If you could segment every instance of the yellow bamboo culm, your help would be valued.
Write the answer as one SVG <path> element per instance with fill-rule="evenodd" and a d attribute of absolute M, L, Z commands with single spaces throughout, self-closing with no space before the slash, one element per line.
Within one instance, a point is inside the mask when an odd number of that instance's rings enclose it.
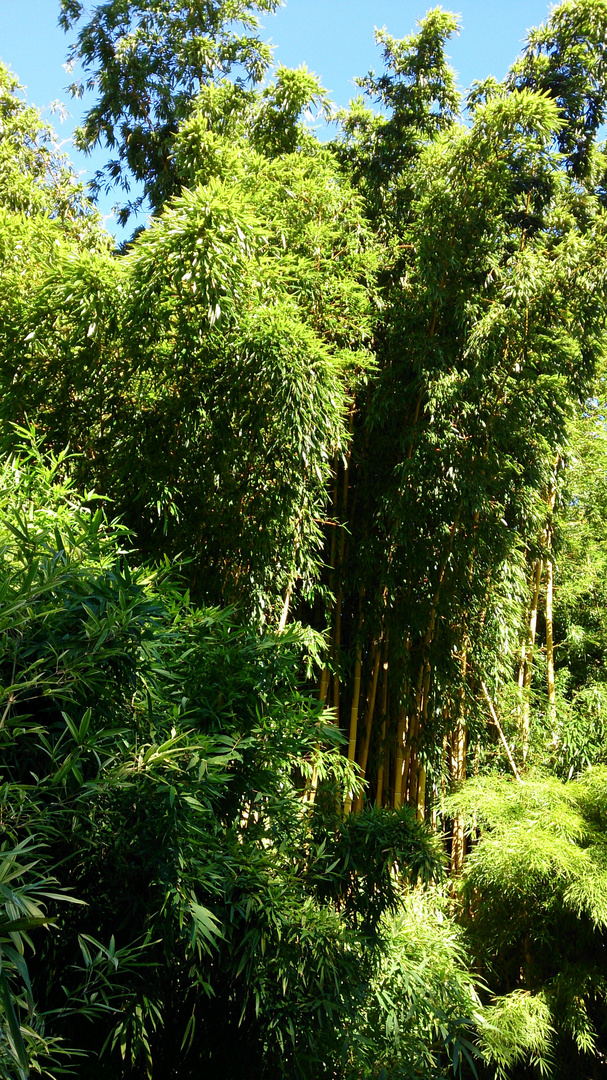
<path fill-rule="evenodd" d="M 288 618 L 292 591 L 290 585 L 286 592 L 278 630 L 281 634 L 285 629 Z"/>
<path fill-rule="evenodd" d="M 416 814 L 417 820 L 422 821 L 425 819 L 426 804 L 426 770 L 421 761 L 418 765 L 417 785 L 416 804 Z"/>
<path fill-rule="evenodd" d="M 400 809 L 402 805 L 403 777 L 403 750 L 406 727 L 406 709 L 404 705 L 400 709 L 398 720 L 397 731 L 397 738 L 394 771 L 394 786 L 393 803 L 394 809 Z"/>

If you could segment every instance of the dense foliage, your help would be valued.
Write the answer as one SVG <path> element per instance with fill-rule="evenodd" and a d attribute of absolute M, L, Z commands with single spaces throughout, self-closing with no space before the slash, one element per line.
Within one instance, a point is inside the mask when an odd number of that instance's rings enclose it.
<path fill-rule="evenodd" d="M 256 15 L 275 10 L 275 2 L 60 2 L 60 24 L 78 35 L 70 56 L 96 97 L 77 138 L 86 149 L 101 143 L 116 154 L 94 183 L 133 192 L 120 215 L 147 201 L 153 216 L 118 253 L 38 114 L 23 102 L 15 76 L 0 67 L 0 701 L 1 779 L 0 1071 L 6 1076 L 143 1077 L 383 1079 L 602 1077 L 607 1057 L 606 698 L 606 531 L 605 341 L 607 292 L 606 155 L 597 140 L 607 110 L 606 0 L 564 0 L 535 31 L 503 81 L 476 82 L 462 99 L 445 53 L 459 20 L 437 7 L 401 42 L 379 31 L 384 70 L 358 79 L 361 95 L 339 113 L 308 69 L 272 68 Z M 333 123 L 332 138 L 322 142 L 308 122 L 311 114 Z"/>
<path fill-rule="evenodd" d="M 7 1037 L 16 1056 L 27 1048 L 45 1071 L 57 1037 L 64 1052 L 84 1046 L 102 1056 L 99 1075 L 121 1075 L 111 1055 L 139 1074 L 196 1075 L 203 1060 L 210 1076 L 308 1073 L 308 1058 L 330 1060 L 341 1053 L 336 1028 L 348 1021 L 364 997 L 374 970 L 378 919 L 398 906 L 391 866 L 401 862 L 412 882 L 440 875 L 439 849 L 406 809 L 396 816 L 384 810 L 342 822 L 338 798 L 351 773 L 319 705 L 297 688 L 298 656 L 306 651 L 305 635 L 264 636 L 236 626 L 229 611 L 193 608 L 158 572 L 131 571 L 124 530 L 107 523 L 98 501 L 83 503 L 66 473 L 66 459 L 44 458 L 30 439 L 19 453 L 4 460 L 2 472 L 2 863 L 6 936 L 31 930 L 46 918 L 39 904 L 53 905 L 52 926 L 25 969 L 21 953 L 7 943 L 4 992 L 16 996 L 9 1018 L 35 1000 L 34 1026 L 26 1025 L 24 1046 L 9 1027 Z M 314 768 L 334 797 L 310 807 L 302 798 L 303 779 Z M 62 971 L 59 983 L 48 979 L 49 971 Z M 98 1075 L 89 1059 L 84 1075 Z"/>

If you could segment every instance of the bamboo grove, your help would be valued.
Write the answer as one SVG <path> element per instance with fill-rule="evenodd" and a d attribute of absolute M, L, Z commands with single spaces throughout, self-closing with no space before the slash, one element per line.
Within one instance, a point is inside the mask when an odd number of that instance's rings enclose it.
<path fill-rule="evenodd" d="M 594 141 L 604 113 L 603 6 L 562 4 L 528 44 L 504 82 L 472 86 L 463 119 L 444 49 L 458 22 L 439 8 L 425 17 L 417 34 L 398 42 L 381 32 L 385 74 L 360 80 L 364 95 L 337 117 L 335 140 L 321 144 L 301 120 L 304 109 L 332 109 L 312 74 L 284 69 L 260 92 L 237 80 L 204 85 L 179 127 L 171 155 L 172 197 L 120 258 L 61 234 L 52 257 L 40 251 L 4 281 L 35 280 L 18 316 L 5 319 L 3 361 L 12 420 L 35 416 L 58 450 L 68 444 L 81 454 L 82 480 L 113 499 L 146 555 L 184 553 L 192 590 L 208 602 L 240 602 L 257 623 L 282 627 L 295 618 L 322 634 L 325 655 L 318 687 L 367 786 L 345 809 L 358 809 L 364 800 L 436 815 L 445 784 L 462 778 L 487 745 L 500 744 L 515 775 L 527 761 L 538 598 L 541 590 L 548 712 L 554 708 L 552 520 L 574 415 L 590 394 L 603 351 L 605 230 L 602 202 L 604 160 Z"/>
<path fill-rule="evenodd" d="M 104 145 L 112 157 L 94 181 L 123 191 L 122 222 L 144 204 L 151 216 L 118 251 L 37 113 L 23 103 L 15 76 L 0 66 L 0 414 L 3 442 L 3 551 L 18 612 L 34 612 L 45 590 L 66 589 L 39 618 L 54 629 L 51 669 L 38 626 L 22 702 L 8 675 L 4 720 L 27 706 L 25 732 L 52 697 L 55 729 L 86 749 L 90 718 L 79 695 L 93 687 L 105 719 L 120 714 L 120 750 L 89 752 L 94 784 L 71 752 L 75 835 L 88 826 L 84 787 L 94 788 L 105 853 L 119 813 L 103 785 L 107 763 L 125 815 L 135 813 L 120 784 L 132 772 L 167 826 L 186 885 L 138 912 L 123 960 L 127 979 L 147 978 L 145 997 L 129 987 L 120 1023 L 97 1049 L 123 1053 L 111 1077 L 173 1075 L 188 1039 L 200 1063 L 212 1043 L 214 1075 L 230 1078 L 250 1056 L 249 1075 L 354 1078 L 473 1076 L 528 1078 L 555 1068 L 554 1031 L 587 1063 L 604 1061 L 607 977 L 592 965 L 607 924 L 607 879 L 604 868 L 607 451 L 605 404 L 607 304 L 607 154 L 600 141 L 607 110 L 607 0 L 563 0 L 530 36 L 502 83 L 490 77 L 461 92 L 446 56 L 458 17 L 436 7 L 402 41 L 378 31 L 383 71 L 359 78 L 360 96 L 339 111 L 308 69 L 273 68 L 256 19 L 277 4 L 107 2 L 88 15 L 79 0 L 60 0 L 60 19 L 96 98 L 77 136 L 84 150 Z M 378 927 L 397 910 L 395 865 L 410 882 L 440 880 L 444 861 L 451 876 L 439 909 L 412 893 L 375 968 Z M 177 957 L 169 994 L 160 977 L 137 973 L 137 950 L 150 947 L 158 971 Z M 196 860 L 174 805 L 200 809 Z M 63 623 L 83 572 L 90 595 L 69 633 Z M 25 1077 L 28 1063 L 15 1021 L 5 1041 Z M 161 1029 L 189 1011 L 188 1027 L 163 1048 Z M 28 637 L 19 617 L 3 629 L 9 650 Z M 454 904 L 472 945 L 442 926 Z M 97 651 L 118 686 L 113 698 L 91 661 Z M 410 1042 L 379 1038 L 416 1016 Z M 8 783 L 24 784 L 19 756 L 11 743 Z M 122 598 L 105 630 L 99 620 L 116 587 Z M 543 905 L 541 931 L 532 921 L 552 875 L 559 881 Z M 115 957 L 101 948 L 84 984 Z M 99 922 L 123 902 L 111 886 Z M 77 970 L 67 946 L 51 964 Z M 556 961 L 546 951 L 551 932 L 564 943 Z M 43 786 L 65 781 L 56 758 Z M 195 743 L 189 719 L 201 715 L 203 742 Z M 567 952 L 575 921 L 582 959 Z M 79 714 L 76 727 L 61 712 L 64 697 Z M 43 811 L 43 846 L 57 843 Z M 385 1019 L 387 985 L 400 1003 Z M 433 1006 L 421 985 L 427 961 Z M 156 742 L 141 750 L 146 723 Z M 165 582 L 176 573 L 185 598 Z M 78 666 L 69 672 L 70 632 Z M 49 990 L 49 1016 L 62 1012 Z M 62 839 L 59 863 L 73 858 Z M 474 963 L 491 985 L 475 983 Z"/>

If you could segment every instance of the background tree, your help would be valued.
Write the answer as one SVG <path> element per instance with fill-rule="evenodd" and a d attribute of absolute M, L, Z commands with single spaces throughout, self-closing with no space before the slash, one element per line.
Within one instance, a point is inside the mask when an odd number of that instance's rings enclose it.
<path fill-rule="evenodd" d="M 181 122 L 189 115 L 193 100 L 203 87 L 233 71 L 237 84 L 261 83 L 269 65 L 272 51 L 256 35 L 259 25 L 256 12 L 275 12 L 278 0 L 198 0 L 194 3 L 168 3 L 164 0 L 148 0 L 144 3 L 118 0 L 95 5 L 90 14 L 79 0 L 61 0 L 60 24 L 67 33 L 78 28 L 78 37 L 70 52 L 70 63 L 82 65 L 85 78 L 72 84 L 73 96 L 80 96 L 85 87 L 98 93 L 98 100 L 88 112 L 78 135 L 79 146 L 87 151 L 100 143 L 116 155 L 94 178 L 93 191 L 117 185 L 128 194 L 133 178 L 144 190 L 121 208 L 119 219 L 122 223 L 147 200 L 156 211 L 181 185 L 173 164 L 173 141 Z"/>

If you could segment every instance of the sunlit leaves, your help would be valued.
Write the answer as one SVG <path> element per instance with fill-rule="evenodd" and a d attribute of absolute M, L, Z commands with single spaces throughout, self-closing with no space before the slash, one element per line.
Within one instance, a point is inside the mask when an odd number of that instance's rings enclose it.
<path fill-rule="evenodd" d="M 78 29 L 78 37 L 71 50 L 71 61 L 79 60 L 85 73 L 82 82 L 73 83 L 72 92 L 77 97 L 85 86 L 96 91 L 99 99 L 87 113 L 79 135 L 80 145 L 87 150 L 100 143 L 118 155 L 94 178 L 96 191 L 117 184 L 128 193 L 133 176 L 143 187 L 143 193 L 121 209 L 123 221 L 147 197 L 156 210 L 180 188 L 172 166 L 172 145 L 179 123 L 187 116 L 200 87 L 234 70 L 238 82 L 261 82 L 271 59 L 271 50 L 259 39 L 257 11 L 273 12 L 277 6 L 276 0 L 222 0 L 214 3 L 178 4 L 155 0 L 143 4 L 138 2 L 97 4 L 89 14 L 80 2 L 62 0 L 60 23 L 66 31 Z"/>

